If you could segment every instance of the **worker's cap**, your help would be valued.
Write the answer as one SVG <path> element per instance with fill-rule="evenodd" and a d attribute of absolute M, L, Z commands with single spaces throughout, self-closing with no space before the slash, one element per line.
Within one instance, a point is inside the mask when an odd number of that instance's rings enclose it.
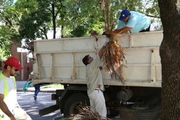
<path fill-rule="evenodd" d="M 89 58 L 89 55 L 88 55 L 84 56 L 84 58 L 82 60 L 82 62 L 85 63 L 83 64 L 87 66 Z"/>
<path fill-rule="evenodd" d="M 126 18 L 127 17 L 131 14 L 129 10 L 125 9 L 123 10 L 122 11 L 120 15 L 119 20 L 124 21 Z"/>
<path fill-rule="evenodd" d="M 5 65 L 7 65 L 13 67 L 18 70 L 22 70 L 24 68 L 20 65 L 20 61 L 16 58 L 14 57 L 10 57 L 5 61 Z"/>

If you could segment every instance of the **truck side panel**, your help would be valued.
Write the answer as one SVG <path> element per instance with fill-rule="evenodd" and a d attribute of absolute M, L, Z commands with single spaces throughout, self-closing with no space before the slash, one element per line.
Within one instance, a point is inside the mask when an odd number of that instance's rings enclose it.
<path fill-rule="evenodd" d="M 83 66 L 82 59 L 83 57 L 88 54 L 95 57 L 97 52 L 102 46 L 106 38 L 105 36 L 97 36 L 99 41 L 96 41 L 94 37 L 65 38 L 58 39 L 52 40 L 38 40 L 34 41 L 34 53 L 36 61 L 33 67 L 34 72 L 36 77 L 35 83 L 50 83 L 73 84 L 86 84 L 86 68 L 84 64 Z M 148 32 L 136 34 L 126 35 L 122 35 L 118 37 L 118 43 L 124 48 L 125 56 L 124 65 L 127 66 L 123 68 L 123 76 L 125 80 L 125 86 L 138 86 L 157 87 L 161 87 L 161 67 L 159 53 L 159 47 L 163 37 L 162 30 L 158 32 Z M 102 72 L 105 86 L 106 85 L 122 86 L 122 83 L 118 80 L 112 80 L 107 72 L 103 71 Z"/>

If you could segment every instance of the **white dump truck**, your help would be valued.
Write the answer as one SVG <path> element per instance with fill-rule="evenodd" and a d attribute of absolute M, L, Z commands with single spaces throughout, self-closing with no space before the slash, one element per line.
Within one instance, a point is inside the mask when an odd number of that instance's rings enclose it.
<path fill-rule="evenodd" d="M 160 108 L 161 82 L 161 65 L 159 53 L 159 47 L 163 38 L 163 34 L 162 31 L 158 31 L 154 32 L 146 32 L 135 34 L 130 34 L 120 35 L 118 42 L 124 50 L 125 54 L 125 59 L 122 63 L 126 66 L 123 69 L 123 75 L 125 82 L 123 85 L 119 80 L 112 79 L 108 72 L 102 71 L 105 88 L 104 94 L 106 101 L 108 116 L 115 116 L 119 114 L 125 120 L 154 120 L 158 119 L 159 115 Z M 100 34 L 97 41 L 94 36 L 86 37 L 63 38 L 48 40 L 34 40 L 34 50 L 35 62 L 33 66 L 34 75 L 35 75 L 33 84 L 42 83 L 59 83 L 64 85 L 64 90 L 57 89 L 55 94 L 52 94 L 52 100 L 56 100 L 56 104 L 43 109 L 39 111 L 39 115 L 44 115 L 54 111 L 58 109 L 67 116 L 78 113 L 77 107 L 80 103 L 84 105 L 89 105 L 89 100 L 87 95 L 86 76 L 86 66 L 82 62 L 83 57 L 88 54 L 95 57 L 99 49 L 103 46 L 106 36 Z"/>

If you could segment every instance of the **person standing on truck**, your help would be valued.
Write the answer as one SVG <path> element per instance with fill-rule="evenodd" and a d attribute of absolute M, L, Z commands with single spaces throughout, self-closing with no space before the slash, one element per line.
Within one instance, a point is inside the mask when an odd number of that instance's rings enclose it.
<path fill-rule="evenodd" d="M 99 51 L 95 59 L 94 59 L 89 55 L 84 56 L 84 59 L 83 57 L 82 62 L 87 66 L 86 68 L 87 84 L 87 93 L 90 100 L 90 105 L 92 110 L 99 113 L 100 116 L 106 117 L 107 115 L 107 111 L 105 101 L 104 94 L 103 96 L 104 86 L 102 76 L 100 69 L 101 59 L 105 51 L 106 47 L 104 45 Z M 108 42 L 107 40 L 106 42 Z"/>
<path fill-rule="evenodd" d="M 17 58 L 13 57 L 9 57 L 5 62 L 4 70 L 1 72 L 0 73 L 0 120 L 32 120 L 30 116 L 20 107 L 17 101 L 17 94 L 16 85 L 16 81 L 14 76 L 19 73 L 18 72 L 18 71 L 23 69 L 24 68 L 20 65 L 20 61 Z"/>
<path fill-rule="evenodd" d="M 150 31 L 150 29 L 151 23 L 150 18 L 149 18 L 145 15 L 141 13 L 134 11 L 130 11 L 126 9 L 123 9 L 121 13 L 118 21 L 118 25 L 116 30 L 111 32 L 106 32 L 106 34 L 120 34 L 127 33 L 129 31 L 131 33 L 136 33 Z"/>
<path fill-rule="evenodd" d="M 34 100 L 37 100 L 37 96 L 40 91 L 40 86 L 42 85 L 38 84 L 35 84 L 34 87 L 35 89 L 33 97 L 34 97 Z M 33 70 L 29 75 L 27 82 L 33 80 Z"/>

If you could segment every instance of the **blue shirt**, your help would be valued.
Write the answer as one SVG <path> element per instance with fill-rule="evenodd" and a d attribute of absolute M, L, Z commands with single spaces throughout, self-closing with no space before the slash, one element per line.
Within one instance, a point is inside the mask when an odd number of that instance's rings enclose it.
<path fill-rule="evenodd" d="M 125 27 L 128 27 L 133 28 L 129 31 L 132 33 L 138 33 L 142 30 L 143 30 L 147 29 L 150 25 L 151 23 L 149 18 L 143 14 L 139 13 L 140 12 L 130 11 L 131 14 L 129 20 L 126 22 L 120 20 L 118 21 L 118 25 L 117 30 L 121 29 Z"/>

